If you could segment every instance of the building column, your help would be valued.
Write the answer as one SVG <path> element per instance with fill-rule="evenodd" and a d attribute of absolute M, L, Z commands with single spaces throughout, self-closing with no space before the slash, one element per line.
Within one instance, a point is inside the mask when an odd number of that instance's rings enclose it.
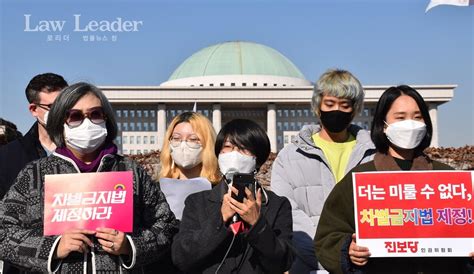
<path fill-rule="evenodd" d="M 432 123 L 433 130 L 431 143 L 430 146 L 433 147 L 439 147 L 438 130 L 438 125 L 437 121 L 438 115 L 438 105 L 436 104 L 429 104 L 429 113 Z"/>
<path fill-rule="evenodd" d="M 277 141 L 276 120 L 276 104 L 270 102 L 267 106 L 267 134 L 270 140 L 271 152 L 277 152 Z"/>
<path fill-rule="evenodd" d="M 221 104 L 217 103 L 215 104 L 213 104 L 212 119 L 213 126 L 217 134 L 219 132 L 222 126 L 221 123 L 222 119 L 221 108 Z"/>
<path fill-rule="evenodd" d="M 162 103 L 160 103 L 159 105 L 158 103 L 157 120 L 157 145 L 159 150 L 161 150 L 163 145 L 165 135 L 166 131 L 166 105 Z"/>

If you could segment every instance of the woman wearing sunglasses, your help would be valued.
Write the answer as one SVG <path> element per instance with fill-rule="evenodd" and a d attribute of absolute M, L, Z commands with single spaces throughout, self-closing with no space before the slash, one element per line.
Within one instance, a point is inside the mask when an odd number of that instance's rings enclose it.
<path fill-rule="evenodd" d="M 59 95 L 51 109 L 47 123 L 47 131 L 57 148 L 52 155 L 28 164 L 19 174 L 14 185 L 7 194 L 0 207 L 0 257 L 29 272 L 90 273 L 102 272 L 113 273 L 141 273 L 144 265 L 159 260 L 169 247 L 171 239 L 177 230 L 177 222 L 169 207 L 163 194 L 158 187 L 138 164 L 117 154 L 117 148 L 113 142 L 117 134 L 117 129 L 114 113 L 108 100 L 97 87 L 86 83 L 77 83 L 67 88 Z M 43 236 L 44 180 L 46 174 L 59 174 L 109 171 L 133 171 L 134 185 L 134 216 L 133 233 L 127 234 L 112 227 L 99 228 L 95 230 L 75 229 L 69 230 L 59 236 Z"/>

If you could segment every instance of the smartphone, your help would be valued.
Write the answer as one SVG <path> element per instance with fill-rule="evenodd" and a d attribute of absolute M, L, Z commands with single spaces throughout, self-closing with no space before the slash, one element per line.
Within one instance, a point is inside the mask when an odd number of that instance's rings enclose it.
<path fill-rule="evenodd" d="M 244 202 L 243 201 L 246 196 L 245 191 L 246 186 L 249 190 L 253 191 L 255 182 L 254 174 L 248 173 L 235 173 L 233 177 L 233 187 L 237 189 L 238 190 L 238 194 L 237 195 L 232 192 L 231 197 L 240 202 Z"/>

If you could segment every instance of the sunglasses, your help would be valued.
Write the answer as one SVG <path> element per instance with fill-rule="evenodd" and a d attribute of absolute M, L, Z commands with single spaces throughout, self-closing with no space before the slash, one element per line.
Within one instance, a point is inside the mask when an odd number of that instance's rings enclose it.
<path fill-rule="evenodd" d="M 100 124 L 104 122 L 106 118 L 106 116 L 102 108 L 103 107 L 94 107 L 96 108 L 91 108 L 88 113 L 84 113 L 80 110 L 74 109 L 72 109 L 67 112 L 66 123 L 67 125 L 71 127 L 75 127 L 80 126 L 83 122 L 85 118 L 88 118 L 92 123 L 96 124 Z"/>

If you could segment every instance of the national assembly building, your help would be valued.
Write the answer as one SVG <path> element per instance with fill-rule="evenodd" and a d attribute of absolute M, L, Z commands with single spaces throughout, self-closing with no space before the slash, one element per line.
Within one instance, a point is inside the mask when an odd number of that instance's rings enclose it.
<path fill-rule="evenodd" d="M 271 143 L 272 152 L 277 152 L 292 140 L 303 125 L 318 123 L 318 119 L 311 110 L 311 101 L 313 85 L 290 60 L 276 50 L 267 46 L 250 42 L 235 41 L 216 44 L 197 51 L 184 61 L 171 75 L 168 80 L 157 86 L 100 86 L 116 111 L 119 132 L 116 142 L 122 154 L 139 154 L 161 149 L 166 129 L 173 117 L 183 112 L 192 110 L 196 103 L 197 112 L 209 117 L 217 133 L 223 124 L 235 118 L 243 118 L 255 121 L 266 130 Z M 438 147 L 438 106 L 452 99 L 456 85 L 412 85 L 424 98 L 428 105 L 433 125 L 432 146 Z M 361 113 L 355 117 L 354 123 L 366 129 L 370 129 L 370 125 L 377 101 L 381 95 L 389 86 L 370 86 L 364 86 L 365 94 L 364 108 Z"/>

